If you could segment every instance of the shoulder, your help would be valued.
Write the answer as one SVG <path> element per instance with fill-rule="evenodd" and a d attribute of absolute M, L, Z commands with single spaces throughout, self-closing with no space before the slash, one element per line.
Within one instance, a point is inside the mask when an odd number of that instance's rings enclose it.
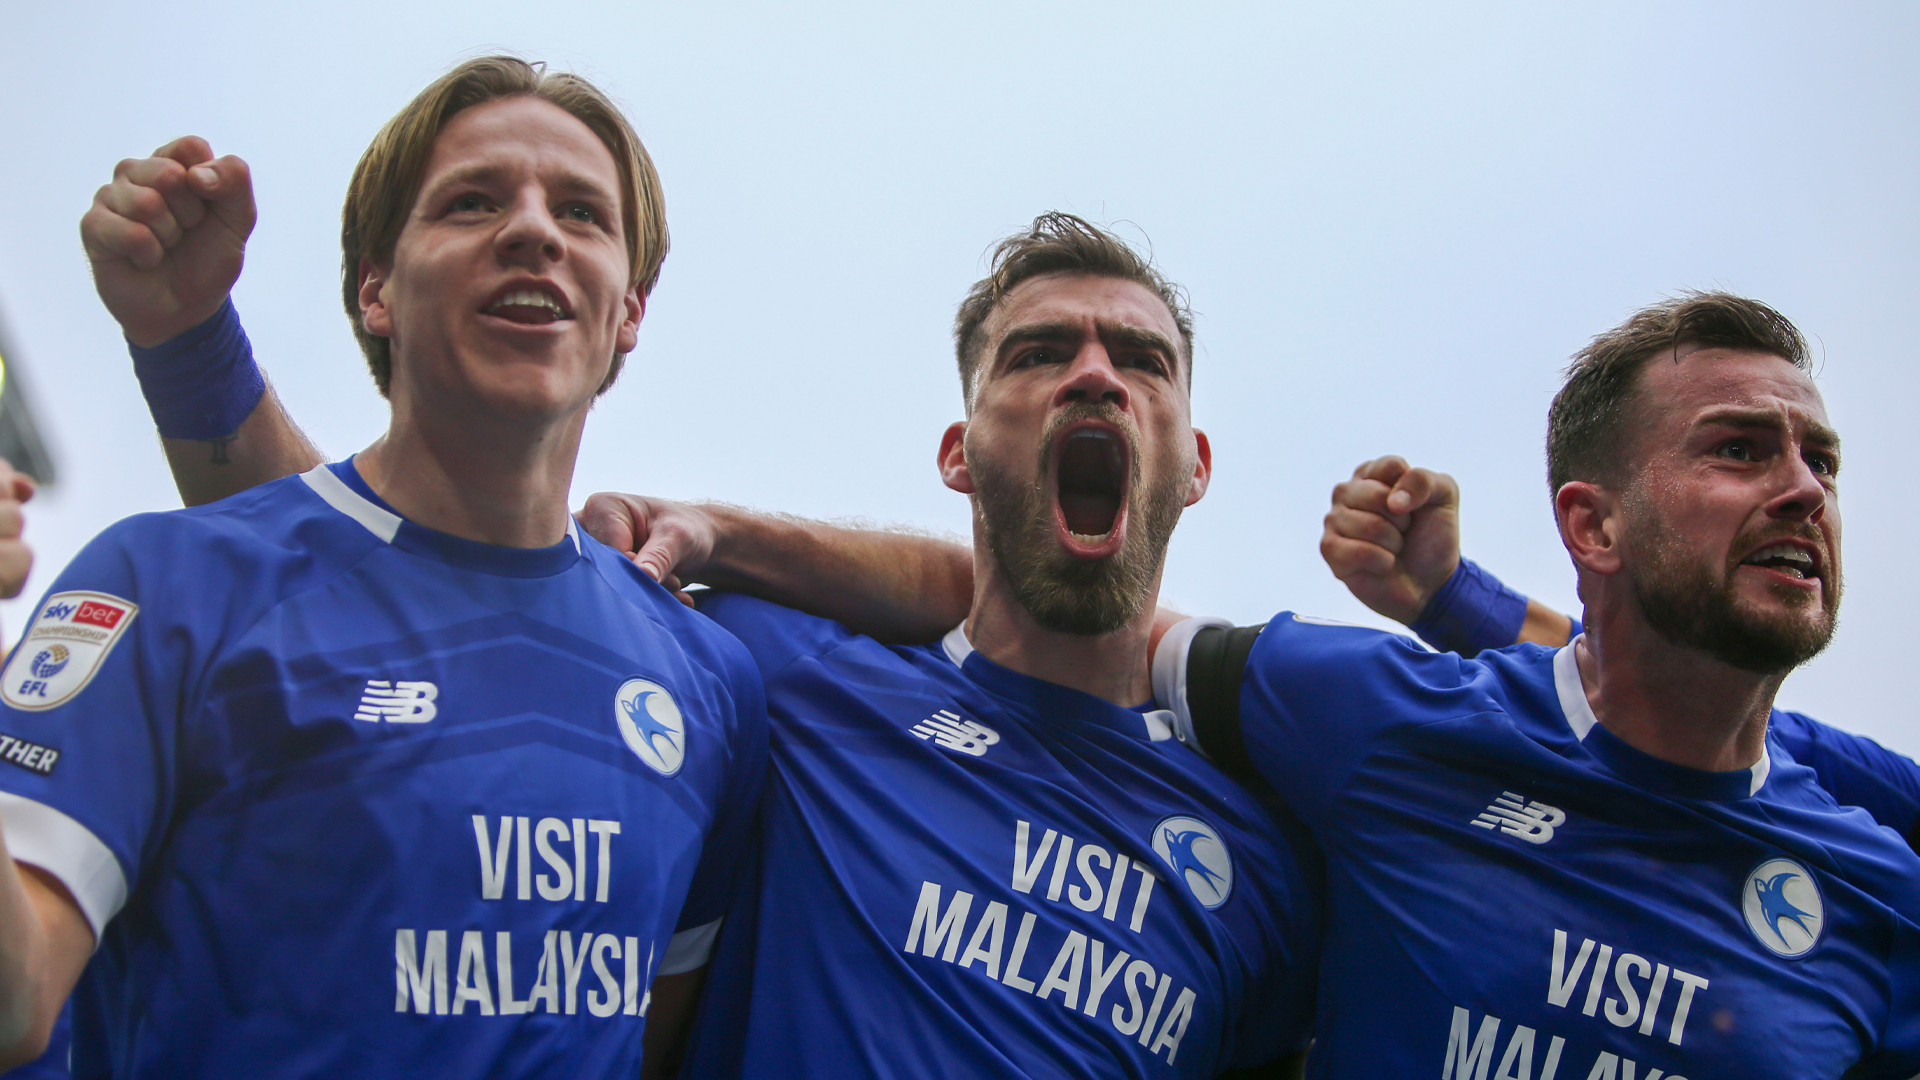
<path fill-rule="evenodd" d="M 100 672 L 142 670 L 152 686 L 216 660 L 230 642 L 288 598 L 335 577 L 381 543 L 362 527 L 306 495 L 298 477 L 276 482 L 210 506 L 132 516 L 105 529 L 66 565 L 33 613 L 5 670 L 6 703 L 19 709 L 44 710 L 67 702 Z"/>
<path fill-rule="evenodd" d="M 110 581 L 148 593 L 206 600 L 219 595 L 240 595 L 268 601 L 313 575 L 334 572 L 381 545 L 380 540 L 357 523 L 332 510 L 296 476 L 268 483 L 222 501 L 199 507 L 135 515 L 107 527 L 62 572 L 61 584 L 84 587 L 87 579 Z"/>
<path fill-rule="evenodd" d="M 770 678 L 800 657 L 826 654 L 860 638 L 836 622 L 741 594 L 715 592 L 701 599 L 700 612 L 739 639 L 764 676 Z"/>
<path fill-rule="evenodd" d="M 1272 619 L 1258 637 L 1248 657 L 1246 685 L 1291 697 L 1301 695 L 1317 700 L 1369 700 L 1387 697 L 1432 697 L 1449 695 L 1486 676 L 1487 666 L 1451 653 L 1435 653 L 1406 635 L 1283 611 Z"/>
<path fill-rule="evenodd" d="M 745 690 L 755 703 L 759 701 L 761 678 L 751 656 L 737 637 L 682 602 L 680 598 L 638 569 L 629 558 L 581 532 L 581 552 L 601 580 L 650 623 L 672 638 L 689 661 L 727 679 L 737 693 Z"/>
<path fill-rule="evenodd" d="M 1768 738 L 1775 748 L 1783 749 L 1790 759 L 1819 773 L 1824 784 L 1830 781 L 1828 773 L 1837 767 L 1850 768 L 1892 784 L 1920 792 L 1920 769 L 1911 758 L 1889 749 L 1872 739 L 1833 727 L 1803 714 L 1775 709 L 1769 719 Z"/>

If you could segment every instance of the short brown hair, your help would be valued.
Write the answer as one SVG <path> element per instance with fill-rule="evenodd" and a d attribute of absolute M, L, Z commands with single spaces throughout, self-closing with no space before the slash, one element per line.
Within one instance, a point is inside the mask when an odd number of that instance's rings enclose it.
<path fill-rule="evenodd" d="M 1553 493 L 1572 480 L 1614 482 L 1631 473 L 1624 446 L 1629 414 L 1641 372 L 1650 360 L 1687 345 L 1727 348 L 1779 356 L 1805 372 L 1812 367 L 1804 335 L 1786 318 L 1767 305 L 1726 292 L 1689 292 L 1637 311 L 1622 324 L 1597 336 L 1574 357 L 1564 373 L 1565 381 L 1550 407 L 1547 441 L 1549 484 Z"/>
<path fill-rule="evenodd" d="M 1047 274 L 1066 272 L 1117 278 L 1145 286 L 1166 305 L 1179 332 L 1190 386 L 1192 353 L 1192 315 L 1184 290 L 1164 277 L 1151 263 L 1111 232 L 1069 213 L 1054 211 L 1037 216 L 1027 230 L 1001 240 L 993 249 L 989 275 L 972 287 L 958 309 L 953 332 L 963 391 L 970 400 L 981 347 L 983 325 L 1001 299 L 1024 281 Z"/>
<path fill-rule="evenodd" d="M 364 257 L 380 264 L 390 260 L 424 179 L 432 148 L 441 131 L 460 111 L 496 100 L 525 96 L 547 101 L 583 122 L 609 148 L 621 178 L 621 211 L 629 263 L 629 287 L 638 287 L 643 300 L 655 284 L 669 245 L 660 179 L 635 130 L 613 101 L 586 79 L 511 56 L 497 55 L 464 61 L 427 87 L 382 127 L 360 160 L 352 176 L 342 214 L 342 279 L 345 306 L 380 393 L 387 394 L 391 376 L 391 342 L 367 332 L 361 321 L 359 301 L 359 264 Z M 621 369 L 624 357 L 616 355 L 601 390 L 610 387 Z"/>

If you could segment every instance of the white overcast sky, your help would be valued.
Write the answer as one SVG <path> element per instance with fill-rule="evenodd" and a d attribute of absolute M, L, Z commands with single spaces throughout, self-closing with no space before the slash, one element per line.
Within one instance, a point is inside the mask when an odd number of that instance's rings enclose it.
<path fill-rule="evenodd" d="M 1363 459 L 1392 451 L 1453 473 L 1465 487 L 1467 551 L 1525 591 L 1568 609 L 1573 577 L 1553 531 L 1542 466 L 1543 416 L 1566 356 L 1636 307 L 1682 287 L 1725 287 L 1773 302 L 1815 339 L 1829 408 L 1844 435 L 1848 597 L 1835 646 L 1788 682 L 1781 702 L 1920 754 L 1920 712 L 1902 687 L 1919 588 L 1910 551 L 1920 518 L 1910 476 L 1920 258 L 1920 7 L 1908 4 L 880 4 L 337 2 L 325 5 L 174 3 L 9 4 L 0 57 L 0 312 L 64 472 L 61 486 L 31 508 L 35 597 L 87 538 L 120 516 L 177 505 L 117 330 L 94 297 L 75 224 L 115 162 L 191 132 L 252 163 L 262 212 L 236 299 L 269 377 L 327 453 L 343 457 L 374 439 L 386 420 L 338 303 L 337 213 L 349 170 L 380 123 L 453 61 L 500 47 L 588 74 L 627 104 L 663 174 L 674 245 L 625 378 L 590 420 L 573 496 L 607 487 L 966 531 L 966 500 L 940 486 L 932 463 L 941 429 L 961 413 L 948 335 L 952 312 L 992 241 L 1052 207 L 1124 225 L 1192 295 L 1199 316 L 1194 416 L 1214 441 L 1216 482 L 1176 534 L 1165 590 L 1174 604 L 1253 622 L 1282 607 L 1373 622 L 1323 568 L 1315 548 L 1329 489 Z M 10 638 L 31 609 L 0 604 Z"/>

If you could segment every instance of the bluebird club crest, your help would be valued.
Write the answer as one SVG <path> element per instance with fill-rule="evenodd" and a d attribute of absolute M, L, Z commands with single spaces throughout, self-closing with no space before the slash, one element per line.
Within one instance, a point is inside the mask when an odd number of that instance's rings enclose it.
<path fill-rule="evenodd" d="M 1762 863 L 1747 875 L 1741 900 L 1742 910 L 1750 931 L 1761 944 L 1778 956 L 1796 958 L 1810 952 L 1820 940 L 1824 922 L 1823 898 L 1813 875 L 1797 862 L 1784 858 L 1773 858 Z"/>
<path fill-rule="evenodd" d="M 667 690 L 656 683 L 638 677 L 628 679 L 617 692 L 614 711 L 619 730 L 630 749 L 645 763 L 664 776 L 672 777 L 680 770 L 685 754 L 685 722 L 676 704 Z"/>
<path fill-rule="evenodd" d="M 1229 853 L 1218 833 L 1212 826 L 1196 818 L 1185 816 L 1171 816 L 1154 826 L 1151 842 L 1154 850 L 1173 871 L 1176 879 L 1184 881 L 1197 900 L 1208 910 L 1216 909 L 1226 902 L 1232 890 L 1233 868 Z"/>

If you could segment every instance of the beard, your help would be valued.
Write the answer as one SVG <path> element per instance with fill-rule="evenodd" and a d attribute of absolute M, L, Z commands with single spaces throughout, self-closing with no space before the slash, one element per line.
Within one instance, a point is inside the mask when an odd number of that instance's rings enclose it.
<path fill-rule="evenodd" d="M 989 549 L 1022 607 L 1045 630 L 1094 637 L 1116 631 L 1138 616 L 1153 593 L 1169 539 L 1184 507 L 1191 469 L 1182 474 L 1179 461 L 1166 474 L 1143 479 L 1138 432 L 1123 414 L 1109 406 L 1083 405 L 1061 410 L 1042 435 L 1036 481 L 1019 481 L 983 459 L 968 458 Z M 1069 425 L 1090 418 L 1101 419 L 1118 427 L 1128 445 L 1128 476 L 1124 523 L 1126 532 L 1120 551 L 1105 559 L 1080 559 L 1062 550 L 1055 539 L 1054 493 L 1047 488 L 1057 433 Z"/>
<path fill-rule="evenodd" d="M 1654 630 L 1674 645 L 1697 649 L 1734 668 L 1762 675 L 1783 674 L 1815 657 L 1828 645 L 1836 628 L 1841 586 L 1837 561 L 1826 559 L 1819 602 L 1792 586 L 1778 586 L 1772 591 L 1789 609 L 1784 612 L 1759 611 L 1742 604 L 1732 585 L 1739 563 L 1716 567 L 1705 560 L 1693 560 L 1672 538 L 1662 515 L 1638 498 L 1624 538 L 1633 557 L 1632 585 L 1643 615 Z M 1753 530 L 1742 534 L 1731 548 L 1735 551 L 1751 551 L 1770 540 L 1801 539 L 1826 548 L 1818 532 L 1809 525 L 1798 528 Z"/>

